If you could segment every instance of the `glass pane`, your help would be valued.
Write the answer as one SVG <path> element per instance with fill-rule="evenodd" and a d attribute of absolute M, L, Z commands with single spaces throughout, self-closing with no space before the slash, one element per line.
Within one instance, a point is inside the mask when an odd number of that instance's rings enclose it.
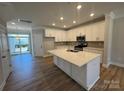
<path fill-rule="evenodd" d="M 29 52 L 29 46 L 30 48 L 29 43 L 29 38 L 20 38 L 20 43 L 21 49 L 21 53 L 25 53 Z"/>
<path fill-rule="evenodd" d="M 20 49 L 19 40 L 15 38 L 11 38 L 10 36 L 9 41 L 10 53 L 13 54 L 20 53 Z"/>
<path fill-rule="evenodd" d="M 30 53 L 30 48 L 29 35 L 28 34 L 24 35 L 20 34 L 22 35 L 18 34 L 11 34 L 7 35 L 9 36 L 9 43 L 10 53 L 13 54 L 27 53 Z"/>

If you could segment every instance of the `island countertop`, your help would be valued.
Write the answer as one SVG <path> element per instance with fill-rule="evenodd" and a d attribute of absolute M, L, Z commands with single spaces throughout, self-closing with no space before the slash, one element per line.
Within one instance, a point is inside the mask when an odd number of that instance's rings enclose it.
<path fill-rule="evenodd" d="M 101 54 L 93 53 L 84 51 L 74 52 L 68 52 L 67 49 L 53 49 L 55 50 L 50 50 L 49 52 L 54 55 L 63 59 L 79 67 L 80 67 L 88 63 L 97 57 L 101 56 Z"/>

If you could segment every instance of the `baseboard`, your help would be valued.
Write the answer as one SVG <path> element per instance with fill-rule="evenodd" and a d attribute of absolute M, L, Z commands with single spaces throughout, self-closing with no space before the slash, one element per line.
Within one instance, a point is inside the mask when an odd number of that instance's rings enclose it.
<path fill-rule="evenodd" d="M 6 83 L 5 79 L 0 86 L 0 91 L 2 91 Z"/>
<path fill-rule="evenodd" d="M 103 62 L 102 66 L 106 68 L 108 68 L 110 64 L 111 63 L 108 64 L 104 64 Z"/>
<path fill-rule="evenodd" d="M 51 55 L 45 55 L 42 57 L 49 57 L 53 55 Z"/>
<path fill-rule="evenodd" d="M 117 62 L 111 62 L 112 65 L 115 65 L 120 67 L 124 67 L 124 64 Z"/>

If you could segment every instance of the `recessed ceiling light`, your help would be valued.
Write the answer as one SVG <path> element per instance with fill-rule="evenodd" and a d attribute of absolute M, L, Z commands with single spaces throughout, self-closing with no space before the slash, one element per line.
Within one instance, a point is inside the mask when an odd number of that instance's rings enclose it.
<path fill-rule="evenodd" d="M 55 23 L 51 24 L 54 26 L 55 26 Z"/>
<path fill-rule="evenodd" d="M 76 22 L 77 21 L 73 21 L 74 25 Z"/>
<path fill-rule="evenodd" d="M 64 29 L 66 26 L 67 25 L 64 25 Z"/>
<path fill-rule="evenodd" d="M 80 10 L 82 7 L 82 5 L 77 5 L 77 9 Z"/>
<path fill-rule="evenodd" d="M 15 25 L 15 23 L 13 21 L 11 24 Z"/>
<path fill-rule="evenodd" d="M 60 16 L 60 20 L 63 20 L 65 18 L 61 17 Z"/>
<path fill-rule="evenodd" d="M 91 13 L 90 16 L 92 17 L 96 14 L 93 13 Z"/>

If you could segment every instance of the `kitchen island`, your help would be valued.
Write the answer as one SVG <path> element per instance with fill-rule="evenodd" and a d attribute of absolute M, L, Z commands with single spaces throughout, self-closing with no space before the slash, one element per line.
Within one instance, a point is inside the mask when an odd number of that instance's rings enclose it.
<path fill-rule="evenodd" d="M 101 55 L 96 53 L 84 52 L 86 51 L 72 52 L 66 50 L 68 49 L 57 49 L 49 51 L 54 57 L 54 61 L 53 59 L 54 64 L 62 70 L 73 79 L 87 90 L 90 90 L 92 87 L 100 77 L 100 63 Z"/>

